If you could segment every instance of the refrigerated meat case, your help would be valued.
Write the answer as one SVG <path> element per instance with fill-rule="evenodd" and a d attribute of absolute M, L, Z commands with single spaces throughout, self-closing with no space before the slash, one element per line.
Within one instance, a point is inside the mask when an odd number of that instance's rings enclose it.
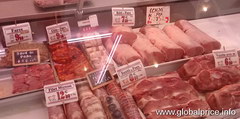
<path fill-rule="evenodd" d="M 146 7 L 151 6 L 170 6 L 170 22 L 172 23 L 181 19 L 185 19 L 189 21 L 200 29 L 219 41 L 226 48 L 234 48 L 239 49 L 240 39 L 239 41 L 240 35 L 238 34 L 240 26 L 238 22 L 240 19 L 240 0 L 161 0 L 120 0 L 89 0 L 84 2 L 82 14 L 77 14 L 76 10 L 79 10 L 79 4 L 75 5 L 64 6 L 49 8 L 40 8 L 34 5 L 33 0 L 2 0 L 0 3 L 0 26 L 10 25 L 17 23 L 29 22 L 34 33 L 33 36 L 34 41 L 38 42 L 47 41 L 46 26 L 64 21 L 68 21 L 69 22 L 72 34 L 72 38 L 78 38 L 79 29 L 77 23 L 78 21 L 87 19 L 89 15 L 95 14 L 98 16 L 99 28 L 96 30 L 101 33 L 107 33 L 112 26 L 112 18 L 111 7 L 134 7 L 135 9 L 136 20 L 133 28 L 136 29 L 145 26 L 146 20 Z M 39 119 L 48 119 L 47 109 L 44 103 L 44 97 L 43 90 L 39 89 L 34 91 L 2 98 L 0 98 L 0 119 L 13 119 L 17 118 L 32 119 L 32 118 Z M 163 63 L 156 66 L 149 66 L 145 67 L 147 76 L 157 76 L 161 74 L 175 70 L 190 59 L 182 59 L 180 60 Z M 11 77 L 11 69 L 0 68 L 0 81 L 9 80 L 5 77 Z M 1 48 L 5 48 L 6 47 L 2 30 L 0 30 Z M 219 117 L 208 117 L 211 118 L 221 118 Z M 159 25 L 160 28 L 165 25 Z"/>

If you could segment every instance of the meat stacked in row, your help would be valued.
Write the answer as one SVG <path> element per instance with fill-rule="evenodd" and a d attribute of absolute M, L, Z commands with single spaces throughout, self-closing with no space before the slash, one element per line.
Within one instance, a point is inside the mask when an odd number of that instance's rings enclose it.
<path fill-rule="evenodd" d="M 180 109 L 189 110 L 187 109 L 196 110 L 200 109 L 204 110 L 209 109 L 209 107 L 206 101 L 200 98 L 200 97 L 197 91 L 189 84 L 183 81 L 175 71 L 174 73 L 172 73 L 157 77 L 153 77 L 145 79 L 142 80 L 138 82 L 133 86 L 128 89 L 132 94 L 137 103 L 138 107 L 142 110 L 147 119 L 161 119 L 178 118 L 180 118 L 175 115 L 157 115 L 156 111 L 159 110 L 182 110 Z M 194 118 L 194 116 L 188 115 L 183 115 L 186 117 L 180 117 L 183 118 Z"/>
<path fill-rule="evenodd" d="M 84 75 L 93 69 L 87 59 L 79 48 L 74 44 L 67 44 L 67 42 L 61 42 L 63 43 L 59 43 L 51 45 L 49 47 L 52 54 L 52 58 L 55 63 L 55 67 L 58 74 L 58 76 L 61 81 L 74 79 L 86 76 Z"/>
<path fill-rule="evenodd" d="M 50 84 L 55 83 L 55 79 L 52 68 L 51 68 L 49 64 L 40 64 L 38 65 L 31 66 L 25 67 L 18 67 L 13 69 L 12 72 L 12 77 L 14 82 L 13 83 L 13 93 L 19 93 L 32 90 L 43 88 L 44 85 L 46 85 Z"/>
<path fill-rule="evenodd" d="M 95 69 L 99 69 L 105 67 L 103 66 L 107 65 L 107 61 L 108 63 L 108 67 L 112 70 L 114 67 L 113 61 L 112 63 L 110 59 L 108 62 L 108 55 L 106 50 L 104 46 L 103 47 L 102 39 L 96 36 L 100 34 L 96 32 L 95 32 L 91 32 L 93 33 L 88 33 L 83 35 L 83 37 L 90 36 L 95 36 L 96 39 L 92 40 L 93 39 L 88 40 L 89 39 L 84 39 L 87 41 L 84 41 L 82 42 L 83 50 L 84 48 L 87 55 L 89 58 L 90 62 L 93 66 Z"/>
<path fill-rule="evenodd" d="M 77 0 L 34 0 L 36 5 L 40 7 L 46 8 L 44 7 L 50 7 L 59 6 L 67 4 L 75 4 L 79 1 Z"/>
<path fill-rule="evenodd" d="M 186 57 L 191 57 L 201 55 L 205 53 L 209 53 L 213 50 L 219 49 L 222 45 L 220 43 L 197 28 L 185 20 L 181 20 L 172 25 L 166 25 L 162 30 L 156 27 L 150 26 L 146 26 L 141 28 L 138 32 L 133 32 L 132 28 L 120 26 L 111 28 L 113 34 L 111 38 L 104 40 L 104 44 L 108 52 L 114 51 L 115 53 L 113 57 L 116 62 L 121 65 L 126 64 L 137 59 L 141 59 L 145 66 L 154 64 L 164 62 L 180 59 Z"/>
<path fill-rule="evenodd" d="M 186 80 L 195 87 L 198 91 L 202 92 L 207 93 L 206 98 L 208 102 L 212 109 L 216 109 L 219 110 L 232 108 L 232 109 L 236 108 L 240 108 L 239 102 L 239 97 L 240 87 L 239 89 L 240 83 L 239 85 L 240 77 L 240 66 L 233 66 L 215 67 L 214 59 L 212 54 L 200 56 L 193 58 L 182 66 L 178 71 L 178 72 L 182 78 Z"/>

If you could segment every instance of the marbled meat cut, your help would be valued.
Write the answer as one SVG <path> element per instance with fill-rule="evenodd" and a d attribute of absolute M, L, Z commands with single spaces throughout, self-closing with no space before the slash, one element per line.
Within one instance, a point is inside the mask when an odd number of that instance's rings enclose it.
<path fill-rule="evenodd" d="M 69 103 L 65 105 L 66 111 L 67 119 L 85 119 L 85 118 L 78 102 L 71 102 L 73 103 Z"/>
<path fill-rule="evenodd" d="M 186 63 L 178 69 L 178 72 L 181 78 L 183 78 L 185 80 L 189 80 L 192 76 L 196 76 L 199 72 L 205 69 L 211 69 L 215 67 L 214 58 L 212 54 L 208 54 L 208 55 L 197 56 L 197 57 L 192 58 Z"/>
<path fill-rule="evenodd" d="M 140 32 L 144 34 L 150 40 L 152 44 L 162 51 L 166 56 L 166 61 L 170 61 L 179 59 L 183 58 L 184 52 L 184 50 L 170 39 L 161 29 L 156 27 L 150 26 L 145 26 L 140 29 Z"/>
<path fill-rule="evenodd" d="M 50 84 L 55 83 L 55 79 L 52 68 L 51 68 L 49 64 L 38 64 L 40 65 L 35 65 L 27 67 L 17 67 L 12 70 L 13 86 L 13 93 L 21 93 L 26 91 L 38 89 L 43 88 L 44 85 L 46 85 Z"/>
<path fill-rule="evenodd" d="M 64 106 L 59 105 L 61 106 L 58 106 L 48 107 L 48 113 L 49 119 L 67 119 L 64 112 L 63 107 Z"/>
<path fill-rule="evenodd" d="M 215 110 L 220 110 L 225 109 L 223 110 L 231 109 L 235 109 L 240 108 L 240 84 L 238 83 L 236 84 L 234 84 L 225 86 L 219 90 L 212 92 L 206 96 L 206 99 L 211 108 Z"/>
<path fill-rule="evenodd" d="M 165 54 L 162 52 L 151 43 L 144 35 L 140 33 L 135 33 L 137 34 L 137 38 L 133 44 L 132 45 L 133 48 L 141 55 L 144 60 L 145 67 L 146 66 L 156 64 L 157 64 L 161 63 L 165 61 Z"/>
<path fill-rule="evenodd" d="M 100 99 L 95 96 L 90 89 L 87 82 L 83 82 L 79 85 L 78 89 L 80 105 L 83 111 L 83 112 L 87 119 L 107 119 L 106 115 L 104 111 L 104 109 L 101 103 Z"/>
<path fill-rule="evenodd" d="M 191 38 L 192 37 L 187 36 L 181 29 L 174 25 L 166 25 L 163 29 L 163 30 L 168 36 L 168 37 L 178 45 L 182 47 L 184 49 L 185 55 L 191 57 L 201 55 L 204 53 L 204 50 L 202 46 Z"/>
<path fill-rule="evenodd" d="M 126 115 L 127 118 L 130 119 L 142 119 L 142 118 L 138 110 L 138 108 L 134 100 L 131 95 L 126 92 L 125 93 L 122 89 L 121 91 L 120 87 L 114 82 L 107 85 L 107 90 L 109 94 L 114 96 L 114 98 L 115 96 L 120 105 Z"/>
<path fill-rule="evenodd" d="M 186 20 L 180 20 L 176 22 L 175 21 L 175 25 L 179 27 L 180 29 L 194 40 L 199 43 L 204 47 L 205 53 L 209 53 L 213 51 L 213 50 L 220 49 L 221 47 L 221 46 L 220 42 L 211 37 L 202 31 L 192 24 Z"/>
<path fill-rule="evenodd" d="M 106 48 L 110 55 L 111 51 L 112 52 L 114 53 L 113 58 L 116 62 L 117 63 L 121 65 L 123 65 L 139 59 L 142 60 L 142 58 L 139 53 L 130 46 L 131 45 L 125 44 L 117 44 L 116 49 L 113 48 L 114 42 L 110 39 L 105 39 L 104 42 L 104 44 Z"/>
<path fill-rule="evenodd" d="M 161 116 L 156 114 L 156 110 L 173 110 L 190 109 L 194 110 L 201 109 L 208 109 L 209 107 L 205 100 L 200 99 L 198 92 L 189 84 L 185 82 L 174 72 L 175 73 L 171 73 L 161 76 L 157 77 L 153 77 L 139 81 L 129 89 L 137 103 L 138 107 L 142 110 L 147 119 L 161 119 L 178 118 L 177 116 L 163 115 Z M 189 117 L 193 118 L 193 117 L 189 115 L 185 117 Z"/>
<path fill-rule="evenodd" d="M 211 91 L 219 89 L 226 85 L 232 84 L 236 83 L 240 81 L 240 66 L 225 66 L 227 67 L 215 68 L 207 70 L 203 70 L 200 72 L 199 72 L 197 76 L 190 78 L 189 83 L 193 85 L 198 91 Z"/>

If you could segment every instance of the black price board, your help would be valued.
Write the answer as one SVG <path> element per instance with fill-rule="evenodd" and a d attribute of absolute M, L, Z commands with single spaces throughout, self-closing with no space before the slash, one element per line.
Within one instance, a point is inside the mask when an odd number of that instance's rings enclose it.
<path fill-rule="evenodd" d="M 106 71 L 102 70 L 97 70 L 92 72 L 91 72 L 87 74 L 87 78 L 89 83 L 92 90 L 94 90 L 98 88 L 102 87 L 112 82 L 113 80 L 114 82 L 114 79 L 110 72 L 108 71 L 110 70 L 104 70 Z"/>
<path fill-rule="evenodd" d="M 39 49 L 27 49 L 25 50 L 14 50 L 12 53 L 13 62 L 13 66 L 29 65 L 35 64 L 39 64 L 40 62 L 40 56 Z"/>

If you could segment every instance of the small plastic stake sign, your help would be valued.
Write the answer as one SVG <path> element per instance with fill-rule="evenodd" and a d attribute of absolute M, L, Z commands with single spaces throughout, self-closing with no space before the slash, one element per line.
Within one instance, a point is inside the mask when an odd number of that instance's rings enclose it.
<path fill-rule="evenodd" d="M 72 79 L 71 81 L 67 81 L 59 83 L 47 85 L 44 86 L 44 91 L 45 95 L 46 105 L 48 107 L 59 105 L 65 104 L 73 102 L 78 101 L 78 94 L 76 88 L 75 82 Z"/>
<path fill-rule="evenodd" d="M 223 49 L 225 50 L 217 50 L 213 51 L 213 55 L 215 60 L 215 67 L 229 66 L 232 65 L 239 65 L 239 57 L 237 52 L 238 51 L 234 49 L 232 50 L 227 50 Z"/>
<path fill-rule="evenodd" d="M 67 39 L 71 38 L 71 32 L 70 27 L 68 22 L 64 22 L 60 23 L 49 26 L 46 27 L 48 37 L 49 41 L 50 46 L 51 45 L 59 42 L 62 41 L 69 40 Z"/>
<path fill-rule="evenodd" d="M 32 35 L 32 33 L 31 28 L 29 23 L 28 22 L 26 23 L 17 24 L 5 26 L 2 27 L 5 40 L 6 46 L 10 46 L 15 45 L 21 43 L 28 42 L 33 40 Z"/>
<path fill-rule="evenodd" d="M 144 67 L 141 61 L 142 60 L 137 60 L 133 62 L 132 62 L 127 65 L 121 66 L 122 67 L 117 67 L 116 70 L 120 83 L 122 89 L 124 89 L 130 86 L 136 81 L 146 78 L 146 72 Z"/>
<path fill-rule="evenodd" d="M 152 7 L 147 7 L 146 20 L 146 24 L 150 24 L 153 25 L 162 24 L 169 23 L 170 21 L 170 6 L 156 6 Z"/>
<path fill-rule="evenodd" d="M 135 24 L 135 12 L 134 8 L 112 8 L 112 25 L 115 26 L 134 26 Z"/>

